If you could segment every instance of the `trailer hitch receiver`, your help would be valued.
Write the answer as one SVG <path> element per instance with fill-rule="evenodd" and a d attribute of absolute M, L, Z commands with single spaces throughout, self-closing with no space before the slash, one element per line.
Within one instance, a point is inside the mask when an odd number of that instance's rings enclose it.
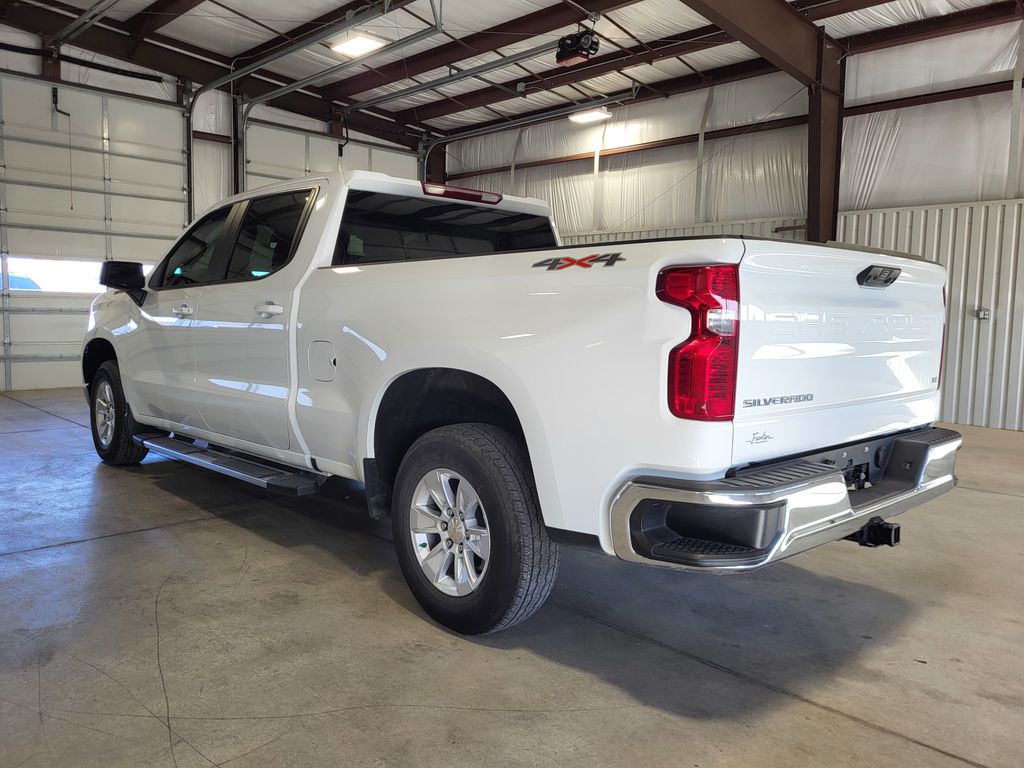
<path fill-rule="evenodd" d="M 870 547 L 887 546 L 895 546 L 900 543 L 900 524 L 888 522 L 878 516 L 874 516 L 861 529 L 846 537 L 847 540 L 855 541 L 862 546 Z"/>

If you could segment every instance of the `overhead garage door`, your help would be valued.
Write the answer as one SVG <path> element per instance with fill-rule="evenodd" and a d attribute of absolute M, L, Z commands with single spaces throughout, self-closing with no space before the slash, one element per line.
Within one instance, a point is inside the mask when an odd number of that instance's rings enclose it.
<path fill-rule="evenodd" d="M 254 189 L 277 181 L 337 170 L 371 170 L 406 178 L 416 178 L 417 168 L 415 156 L 407 151 L 391 150 L 352 143 L 346 144 L 339 155 L 339 141 L 298 130 L 271 128 L 261 125 L 248 125 L 246 136 L 246 189 Z"/>
<path fill-rule="evenodd" d="M 3 339 L 0 381 L 4 390 L 78 384 L 80 346 L 90 302 L 100 288 L 97 281 L 101 261 L 110 258 L 156 263 L 182 228 L 186 221 L 182 113 L 179 107 L 63 86 L 55 92 L 49 83 L 6 75 L 0 78 L 0 185 L 0 251 Z"/>

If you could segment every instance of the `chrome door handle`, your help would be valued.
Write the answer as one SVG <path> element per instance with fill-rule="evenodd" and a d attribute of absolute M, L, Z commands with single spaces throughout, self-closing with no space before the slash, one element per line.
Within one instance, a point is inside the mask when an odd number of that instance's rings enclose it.
<path fill-rule="evenodd" d="M 284 311 L 283 307 L 271 301 L 269 301 L 256 305 L 255 310 L 262 318 L 270 318 L 270 317 L 282 315 Z"/>
<path fill-rule="evenodd" d="M 170 311 L 179 318 L 191 316 L 193 315 L 193 309 L 188 304 L 182 303 Z"/>

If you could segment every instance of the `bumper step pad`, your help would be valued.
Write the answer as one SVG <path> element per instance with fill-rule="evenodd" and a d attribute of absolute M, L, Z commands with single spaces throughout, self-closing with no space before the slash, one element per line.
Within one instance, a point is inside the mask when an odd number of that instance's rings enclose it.
<path fill-rule="evenodd" d="M 710 541 L 688 537 L 680 537 L 671 541 L 657 544 L 652 547 L 652 556 L 672 559 L 672 555 L 699 556 L 749 556 L 753 557 L 764 553 L 761 550 L 746 546 Z"/>

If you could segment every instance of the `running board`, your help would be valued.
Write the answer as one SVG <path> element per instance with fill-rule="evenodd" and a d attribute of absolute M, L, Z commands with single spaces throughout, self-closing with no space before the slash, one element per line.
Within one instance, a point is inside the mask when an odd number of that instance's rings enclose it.
<path fill-rule="evenodd" d="M 162 435 L 138 435 L 134 440 L 152 451 L 161 455 L 208 469 L 266 489 L 291 495 L 302 496 L 316 494 L 326 478 L 315 474 L 251 460 L 197 443 Z"/>

